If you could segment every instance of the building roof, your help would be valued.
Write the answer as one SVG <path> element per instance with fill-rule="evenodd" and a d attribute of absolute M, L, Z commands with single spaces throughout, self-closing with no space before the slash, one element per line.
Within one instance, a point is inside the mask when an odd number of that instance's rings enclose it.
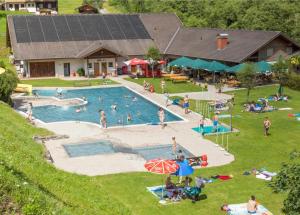
<path fill-rule="evenodd" d="M 105 44 L 115 50 L 118 50 L 118 53 L 122 53 L 126 56 L 131 55 L 144 55 L 150 46 L 155 46 L 151 38 L 140 19 L 138 15 L 70 15 L 48 16 L 22 15 L 20 16 L 8 16 L 8 25 L 12 48 L 14 52 L 14 56 L 18 60 L 62 58 L 77 58 L 77 55 L 95 42 L 105 42 Z"/>
<path fill-rule="evenodd" d="M 164 53 L 170 43 L 178 30 L 182 27 L 182 24 L 180 20 L 175 14 L 167 13 L 145 13 L 140 15 L 140 18 L 144 24 L 148 32 L 161 52 L 162 53 Z"/>
<path fill-rule="evenodd" d="M 93 51 L 93 44 L 102 44 L 103 47 L 110 48 L 118 54 L 125 56 L 138 55 L 145 55 L 150 46 L 154 46 L 158 48 L 162 54 L 200 58 L 210 60 L 216 60 L 225 62 L 238 63 L 245 61 L 252 55 L 275 39 L 280 37 L 299 49 L 300 47 L 290 39 L 284 36 L 281 32 L 273 31 L 232 30 L 199 28 L 188 28 L 183 26 L 180 20 L 175 14 L 165 13 L 151 13 L 149 14 L 136 14 L 126 15 L 118 14 L 103 15 L 99 14 L 87 15 L 80 14 L 76 15 L 38 16 L 31 15 L 13 16 L 8 16 L 8 25 L 11 44 L 14 54 L 16 60 L 63 58 L 77 58 L 84 55 L 85 52 Z M 228 43 L 224 49 L 217 50 L 217 36 L 224 33 L 228 35 Z"/>
<path fill-rule="evenodd" d="M 193 57 L 206 59 L 211 60 L 216 60 L 228 62 L 233 62 L 237 63 L 241 62 L 251 55 L 255 53 L 259 49 L 277 37 L 282 35 L 281 33 L 276 31 L 263 31 L 241 30 L 229 30 L 217 29 L 195 28 L 187 28 L 183 27 L 177 34 L 174 40 L 166 52 L 168 54 Z M 228 43 L 224 49 L 218 50 L 216 40 L 218 35 L 224 33 L 228 34 Z"/>

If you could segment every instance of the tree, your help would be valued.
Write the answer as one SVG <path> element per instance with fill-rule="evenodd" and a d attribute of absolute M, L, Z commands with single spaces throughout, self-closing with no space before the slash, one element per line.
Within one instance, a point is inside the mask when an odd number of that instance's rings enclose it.
<path fill-rule="evenodd" d="M 275 192 L 284 192 L 284 191 L 288 193 L 286 198 L 283 203 L 283 207 L 282 210 L 284 214 L 289 215 L 295 215 L 299 214 L 300 210 L 300 153 L 299 151 L 295 151 L 291 153 L 289 162 L 287 163 L 282 164 L 282 165 L 281 169 L 278 174 L 271 182 L 271 186 Z"/>
<path fill-rule="evenodd" d="M 255 65 L 256 64 L 250 63 L 246 63 L 238 73 L 237 72 L 237 77 L 238 79 L 247 90 L 247 98 L 246 100 L 248 103 L 250 94 L 251 89 L 253 89 L 256 83 L 257 69 Z"/>
<path fill-rule="evenodd" d="M 13 91 L 16 87 L 19 80 L 15 72 L 11 70 L 6 68 L 5 64 L 1 61 L 0 62 L 0 67 L 4 68 L 5 70 L 5 72 L 1 74 L 0 75 L 0 100 L 5 102 L 9 104 L 13 103 L 12 102 L 10 97 Z"/>
<path fill-rule="evenodd" d="M 272 70 L 279 82 L 280 87 L 279 88 L 279 93 L 280 97 L 283 91 L 283 85 L 287 82 L 288 76 L 288 62 L 285 60 L 284 60 L 282 56 L 279 56 L 279 57 L 276 63 L 272 65 Z"/>
<path fill-rule="evenodd" d="M 161 57 L 160 52 L 156 47 L 149 47 L 148 52 L 147 50 L 146 58 L 149 62 L 152 69 L 152 75 L 154 79 L 154 74 L 153 69 L 155 65 L 156 65 L 158 60 L 160 60 Z"/>
<path fill-rule="evenodd" d="M 83 0 L 83 4 L 88 4 L 93 6 L 99 10 L 103 8 L 103 6 L 104 0 Z"/>

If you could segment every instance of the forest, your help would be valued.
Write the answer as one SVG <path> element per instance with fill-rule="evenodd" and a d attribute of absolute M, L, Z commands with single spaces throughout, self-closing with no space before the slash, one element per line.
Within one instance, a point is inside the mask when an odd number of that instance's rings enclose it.
<path fill-rule="evenodd" d="M 300 42 L 300 0 L 109 0 L 109 4 L 117 8 L 123 13 L 136 13 L 159 12 L 174 12 L 181 19 L 185 26 L 192 27 L 206 27 L 211 28 L 234 29 L 265 30 L 276 31 L 280 31 L 297 41 Z"/>

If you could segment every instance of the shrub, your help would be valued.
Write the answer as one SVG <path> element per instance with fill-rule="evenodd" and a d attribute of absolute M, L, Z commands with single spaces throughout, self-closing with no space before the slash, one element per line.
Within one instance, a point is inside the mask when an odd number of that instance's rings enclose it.
<path fill-rule="evenodd" d="M 297 74 L 293 72 L 291 73 L 287 76 L 286 82 L 285 80 L 284 85 L 292 89 L 300 91 L 300 75 Z"/>
<path fill-rule="evenodd" d="M 83 68 L 79 68 L 77 71 L 77 74 L 80 76 L 85 76 L 85 70 Z"/>
<path fill-rule="evenodd" d="M 5 72 L 1 74 L 0 75 L 0 100 L 10 104 L 12 103 L 12 101 L 10 97 L 13 91 L 16 87 L 19 80 L 16 73 L 14 71 L 10 71 L 12 70 L 6 68 L 4 63 L 1 60 L 0 64 L 0 68 L 1 67 L 5 69 Z"/>

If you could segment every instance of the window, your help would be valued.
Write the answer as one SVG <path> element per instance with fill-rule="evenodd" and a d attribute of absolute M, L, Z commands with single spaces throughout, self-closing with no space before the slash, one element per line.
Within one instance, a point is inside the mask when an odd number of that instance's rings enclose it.
<path fill-rule="evenodd" d="M 88 69 L 92 69 L 92 63 L 88 63 Z"/>
<path fill-rule="evenodd" d="M 109 62 L 108 65 L 108 67 L 112 68 L 113 66 L 113 62 Z"/>
<path fill-rule="evenodd" d="M 288 55 L 292 54 L 293 50 L 293 48 L 291 47 L 287 47 L 286 50 L 287 54 L 290 54 Z"/>
<path fill-rule="evenodd" d="M 51 9 L 52 8 L 52 4 L 50 3 L 48 3 L 48 9 Z"/>
<path fill-rule="evenodd" d="M 273 48 L 268 48 L 267 51 L 267 57 L 268 57 L 272 56 L 274 52 Z"/>
<path fill-rule="evenodd" d="M 21 6 L 19 7 L 24 8 L 25 6 L 25 4 L 21 4 Z"/>
<path fill-rule="evenodd" d="M 9 8 L 13 8 L 13 4 L 9 4 Z"/>

